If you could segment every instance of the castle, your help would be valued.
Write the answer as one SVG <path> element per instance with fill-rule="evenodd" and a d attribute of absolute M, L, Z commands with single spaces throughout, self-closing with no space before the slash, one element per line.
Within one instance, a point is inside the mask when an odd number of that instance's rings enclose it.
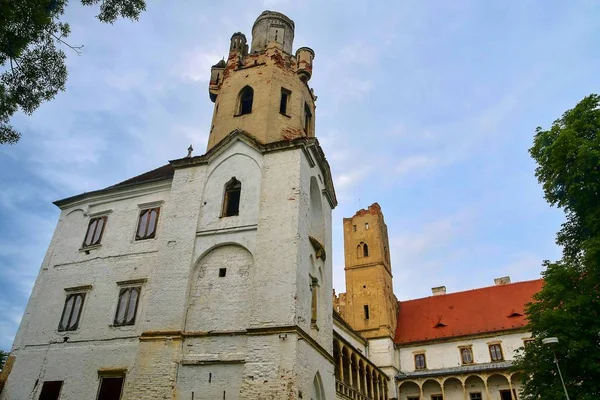
<path fill-rule="evenodd" d="M 522 309 L 541 286 L 541 281 L 514 283 L 501 279 L 496 286 L 446 295 L 444 287 L 436 288 L 432 297 L 399 303 L 394 295 L 387 231 L 381 209 L 376 203 L 344 220 L 346 293 L 332 296 L 331 216 L 337 202 L 329 165 L 315 135 L 315 95 L 309 86 L 315 53 L 305 46 L 293 52 L 294 22 L 282 14 L 265 10 L 254 23 L 250 46 L 242 32 L 232 35 L 228 57 L 211 67 L 209 90 L 214 109 L 206 153 L 169 161 L 166 165 L 104 189 L 85 193 L 55 202 L 61 211 L 57 226 L 35 284 L 8 361 L 0 377 L 0 400 L 27 399 L 53 400 L 206 399 L 365 399 L 440 400 L 517 399 L 518 374 L 509 370 L 514 351 L 529 338 Z"/>

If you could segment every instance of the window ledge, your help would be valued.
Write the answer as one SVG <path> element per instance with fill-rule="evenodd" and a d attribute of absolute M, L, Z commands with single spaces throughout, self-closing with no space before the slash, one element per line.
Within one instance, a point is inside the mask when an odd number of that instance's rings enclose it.
<path fill-rule="evenodd" d="M 101 244 L 98 244 L 89 246 L 83 247 L 82 246 L 79 250 L 79 252 L 86 252 L 88 255 L 90 250 L 94 250 L 99 248 L 103 245 Z"/>
<path fill-rule="evenodd" d="M 279 114 L 285 117 L 290 118 L 291 118 L 291 116 L 287 114 L 279 112 L 281 113 Z"/>
<path fill-rule="evenodd" d="M 235 114 L 232 116 L 236 117 L 240 117 L 245 115 L 249 115 L 253 113 L 251 112 L 243 114 Z"/>

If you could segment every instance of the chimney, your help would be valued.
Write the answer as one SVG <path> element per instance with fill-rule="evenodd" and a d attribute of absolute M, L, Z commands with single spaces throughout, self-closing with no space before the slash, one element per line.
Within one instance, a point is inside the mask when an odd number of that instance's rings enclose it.
<path fill-rule="evenodd" d="M 501 285 L 510 284 L 511 282 L 510 276 L 503 276 L 505 277 L 495 278 L 494 280 L 494 284 L 497 285 Z"/>
<path fill-rule="evenodd" d="M 446 287 L 444 286 L 440 286 L 436 287 L 433 287 L 432 290 L 432 294 L 435 296 L 441 295 L 445 295 L 446 293 Z"/>

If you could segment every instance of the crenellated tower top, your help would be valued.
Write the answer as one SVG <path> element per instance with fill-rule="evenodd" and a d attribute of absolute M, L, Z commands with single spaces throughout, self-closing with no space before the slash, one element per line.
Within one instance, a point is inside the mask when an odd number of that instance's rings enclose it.
<path fill-rule="evenodd" d="M 207 148 L 209 150 L 235 130 L 240 129 L 246 132 L 262 144 L 315 136 L 315 105 L 316 97 L 308 84 L 312 74 L 314 51 L 307 47 L 302 47 L 292 54 L 295 25 L 293 21 L 281 13 L 270 11 L 264 11 L 253 24 L 251 46 L 249 52 L 246 36 L 239 32 L 232 34 L 227 60 L 221 60 L 211 68 L 211 77 L 209 85 L 209 95 L 215 105 Z"/>

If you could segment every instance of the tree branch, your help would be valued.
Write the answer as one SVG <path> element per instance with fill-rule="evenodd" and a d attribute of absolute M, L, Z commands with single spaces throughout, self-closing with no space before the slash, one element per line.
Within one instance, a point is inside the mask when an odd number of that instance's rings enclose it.
<path fill-rule="evenodd" d="M 83 45 L 77 46 L 73 46 L 63 40 L 62 39 L 62 35 L 59 37 L 57 36 L 53 33 L 50 34 L 60 43 L 65 45 L 76 52 L 79 55 L 83 54 L 82 53 L 81 49 L 85 46 Z"/>

